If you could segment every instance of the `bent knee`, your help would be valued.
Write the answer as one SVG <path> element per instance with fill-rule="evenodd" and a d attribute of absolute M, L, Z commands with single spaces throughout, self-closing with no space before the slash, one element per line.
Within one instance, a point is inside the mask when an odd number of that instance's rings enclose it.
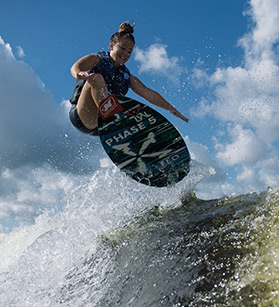
<path fill-rule="evenodd" d="M 95 74 L 86 81 L 92 86 L 95 87 L 99 88 L 97 87 L 104 87 L 106 84 L 104 78 L 100 73 L 97 73 Z"/>

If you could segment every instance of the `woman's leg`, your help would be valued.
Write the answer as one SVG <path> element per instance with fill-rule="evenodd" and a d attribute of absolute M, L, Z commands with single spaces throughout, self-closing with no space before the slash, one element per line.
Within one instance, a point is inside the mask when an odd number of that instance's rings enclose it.
<path fill-rule="evenodd" d="M 77 107 L 77 111 L 80 118 L 85 127 L 89 129 L 93 129 L 97 126 L 98 122 L 97 118 L 99 102 L 105 98 L 109 95 L 107 87 L 103 77 L 101 74 L 95 74 L 94 76 L 87 80 L 82 89 L 81 94 L 78 100 Z"/>

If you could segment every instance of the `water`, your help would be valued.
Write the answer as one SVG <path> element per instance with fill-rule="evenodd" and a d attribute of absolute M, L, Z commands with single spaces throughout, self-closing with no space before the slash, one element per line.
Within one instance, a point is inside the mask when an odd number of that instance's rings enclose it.
<path fill-rule="evenodd" d="M 194 161 L 190 175 L 174 187 L 158 189 L 144 186 L 126 178 L 115 168 L 96 172 L 88 183 L 78 187 L 72 192 L 63 210 L 46 212 L 39 216 L 33 225 L 21 227 L 0 237 L 1 260 L 0 265 L 0 306 L 186 306 L 279 306 L 279 255 L 279 229 L 278 216 L 279 188 L 268 189 L 259 195 L 255 193 L 235 197 L 212 200 L 200 200 L 195 196 L 194 189 L 197 183 L 212 171 Z"/>

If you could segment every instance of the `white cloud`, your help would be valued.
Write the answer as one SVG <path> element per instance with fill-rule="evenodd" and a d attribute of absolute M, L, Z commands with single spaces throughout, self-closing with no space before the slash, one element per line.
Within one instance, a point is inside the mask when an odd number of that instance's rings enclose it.
<path fill-rule="evenodd" d="M 14 59 L 14 54 L 13 56 L 12 50 L 10 44 L 4 42 L 4 41 L 0 35 L 0 39 L 1 53 L 3 54 L 0 54 L 1 56 L 0 60 L 2 58 L 10 59 Z"/>
<path fill-rule="evenodd" d="M 0 219 L 6 223 L 12 220 L 20 222 L 31 222 L 40 211 L 51 207 L 59 206 L 65 202 L 65 195 L 79 180 L 79 174 L 92 174 L 98 165 L 92 160 L 87 159 L 88 155 L 96 156 L 99 152 L 95 145 L 95 138 L 83 135 L 74 128 L 69 121 L 68 116 L 69 105 L 65 102 L 59 104 L 55 103 L 51 92 L 46 89 L 42 81 L 24 61 L 16 59 L 10 44 L 5 43 L 0 36 L 0 104 L 1 108 L 0 117 Z"/>
<path fill-rule="evenodd" d="M 28 223 L 33 222 L 34 218 L 44 211 L 45 209 L 58 208 L 66 203 L 68 193 L 74 188 L 75 184 L 79 182 L 77 177 L 73 175 L 60 172 L 46 166 L 42 166 L 39 168 L 34 168 L 27 166 L 23 166 L 14 170 L 6 169 L 0 175 L 0 220 L 8 222 Z"/>
<path fill-rule="evenodd" d="M 16 49 L 18 57 L 22 58 L 25 57 L 25 54 L 23 49 L 21 48 L 23 47 L 17 46 Z"/>
<path fill-rule="evenodd" d="M 251 16 L 253 24 L 253 29 L 242 38 L 239 42 L 243 47 L 245 51 L 246 60 L 246 64 L 248 64 L 255 59 L 259 60 L 272 59 L 274 58 L 273 47 L 275 42 L 279 41 L 279 26 L 278 22 L 279 14 L 279 2 L 276 0 L 250 0 L 250 9 L 246 13 Z"/>
<path fill-rule="evenodd" d="M 218 69 L 212 76 L 208 76 L 208 83 L 215 88 L 215 92 L 216 100 L 209 104 L 205 99 L 201 102 L 199 108 L 193 112 L 198 116 L 203 116 L 208 114 L 212 114 L 219 120 L 226 122 L 233 122 L 251 125 L 262 137 L 271 141 L 276 141 L 279 137 L 279 71 L 279 67 L 271 61 L 266 61 L 256 62 L 248 69 L 240 67 L 234 68 L 230 67 L 225 69 Z"/>
<path fill-rule="evenodd" d="M 28 65 L 23 61 L 17 61 L 14 56 L 10 45 L 4 43 L 3 39 L 0 39 L 0 61 L 1 65 L 0 76 L 1 109 L 0 116 L 0 169 L 20 167 L 27 164 L 40 165 L 43 163 L 50 163 L 56 167 L 63 168 L 64 170 L 77 169 L 84 167 L 81 155 L 85 156 L 92 152 L 95 140 L 91 137 L 79 133 L 71 124 L 68 118 L 68 110 L 69 106 L 64 102 L 60 104 L 56 104 L 50 91 L 46 89 L 42 81 Z"/>
<path fill-rule="evenodd" d="M 246 164 L 250 165 L 256 163 L 262 159 L 265 159 L 269 154 L 268 146 L 265 142 L 249 129 L 243 129 L 242 125 L 237 125 L 229 128 L 230 135 L 233 140 L 233 143 L 225 145 L 221 144 L 216 145 L 218 152 L 216 156 L 224 165 L 231 166 L 237 164 Z"/>
<path fill-rule="evenodd" d="M 139 72 L 149 72 L 162 73 L 166 75 L 171 75 L 175 73 L 176 75 L 181 70 L 178 65 L 178 58 L 173 56 L 174 57 L 169 57 L 166 50 L 167 46 L 157 43 L 159 44 L 154 44 L 150 46 L 147 50 L 142 50 L 136 46 L 135 51 L 135 60 L 140 62 Z"/>
<path fill-rule="evenodd" d="M 226 145 L 223 137 L 218 142 L 218 131 L 216 135 L 216 158 L 224 166 L 234 167 L 239 183 L 248 189 L 263 190 L 268 184 L 279 185 L 279 179 L 275 172 L 279 173 L 278 160 L 278 148 L 274 145 L 279 139 L 279 80 L 278 51 L 275 47 L 279 40 L 279 2 L 275 0 L 251 0 L 249 13 L 253 23 L 252 29 L 239 40 L 239 44 L 245 51 L 243 66 L 235 67 L 219 68 L 211 76 L 199 70 L 194 71 L 194 76 L 200 84 L 205 84 L 213 88 L 215 99 L 210 102 L 206 97 L 202 99 L 198 107 L 191 113 L 197 116 L 202 117 L 210 115 L 227 124 L 227 132 L 230 138 Z M 274 168 L 268 166 L 273 164 Z"/>

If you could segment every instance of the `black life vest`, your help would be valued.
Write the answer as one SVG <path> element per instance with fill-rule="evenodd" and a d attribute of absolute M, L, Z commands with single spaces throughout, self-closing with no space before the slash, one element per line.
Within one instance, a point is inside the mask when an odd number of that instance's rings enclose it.
<path fill-rule="evenodd" d="M 88 71 L 90 72 L 99 73 L 103 76 L 108 88 L 109 94 L 118 94 L 124 96 L 128 91 L 130 83 L 130 73 L 126 66 L 122 65 L 119 69 L 115 69 L 111 61 L 110 57 L 109 52 L 98 52 L 97 54 L 100 58 L 99 65 L 95 69 Z M 71 104 L 77 104 L 82 89 L 86 81 L 84 80 L 77 80 L 75 88 L 71 98 L 70 99 Z"/>

